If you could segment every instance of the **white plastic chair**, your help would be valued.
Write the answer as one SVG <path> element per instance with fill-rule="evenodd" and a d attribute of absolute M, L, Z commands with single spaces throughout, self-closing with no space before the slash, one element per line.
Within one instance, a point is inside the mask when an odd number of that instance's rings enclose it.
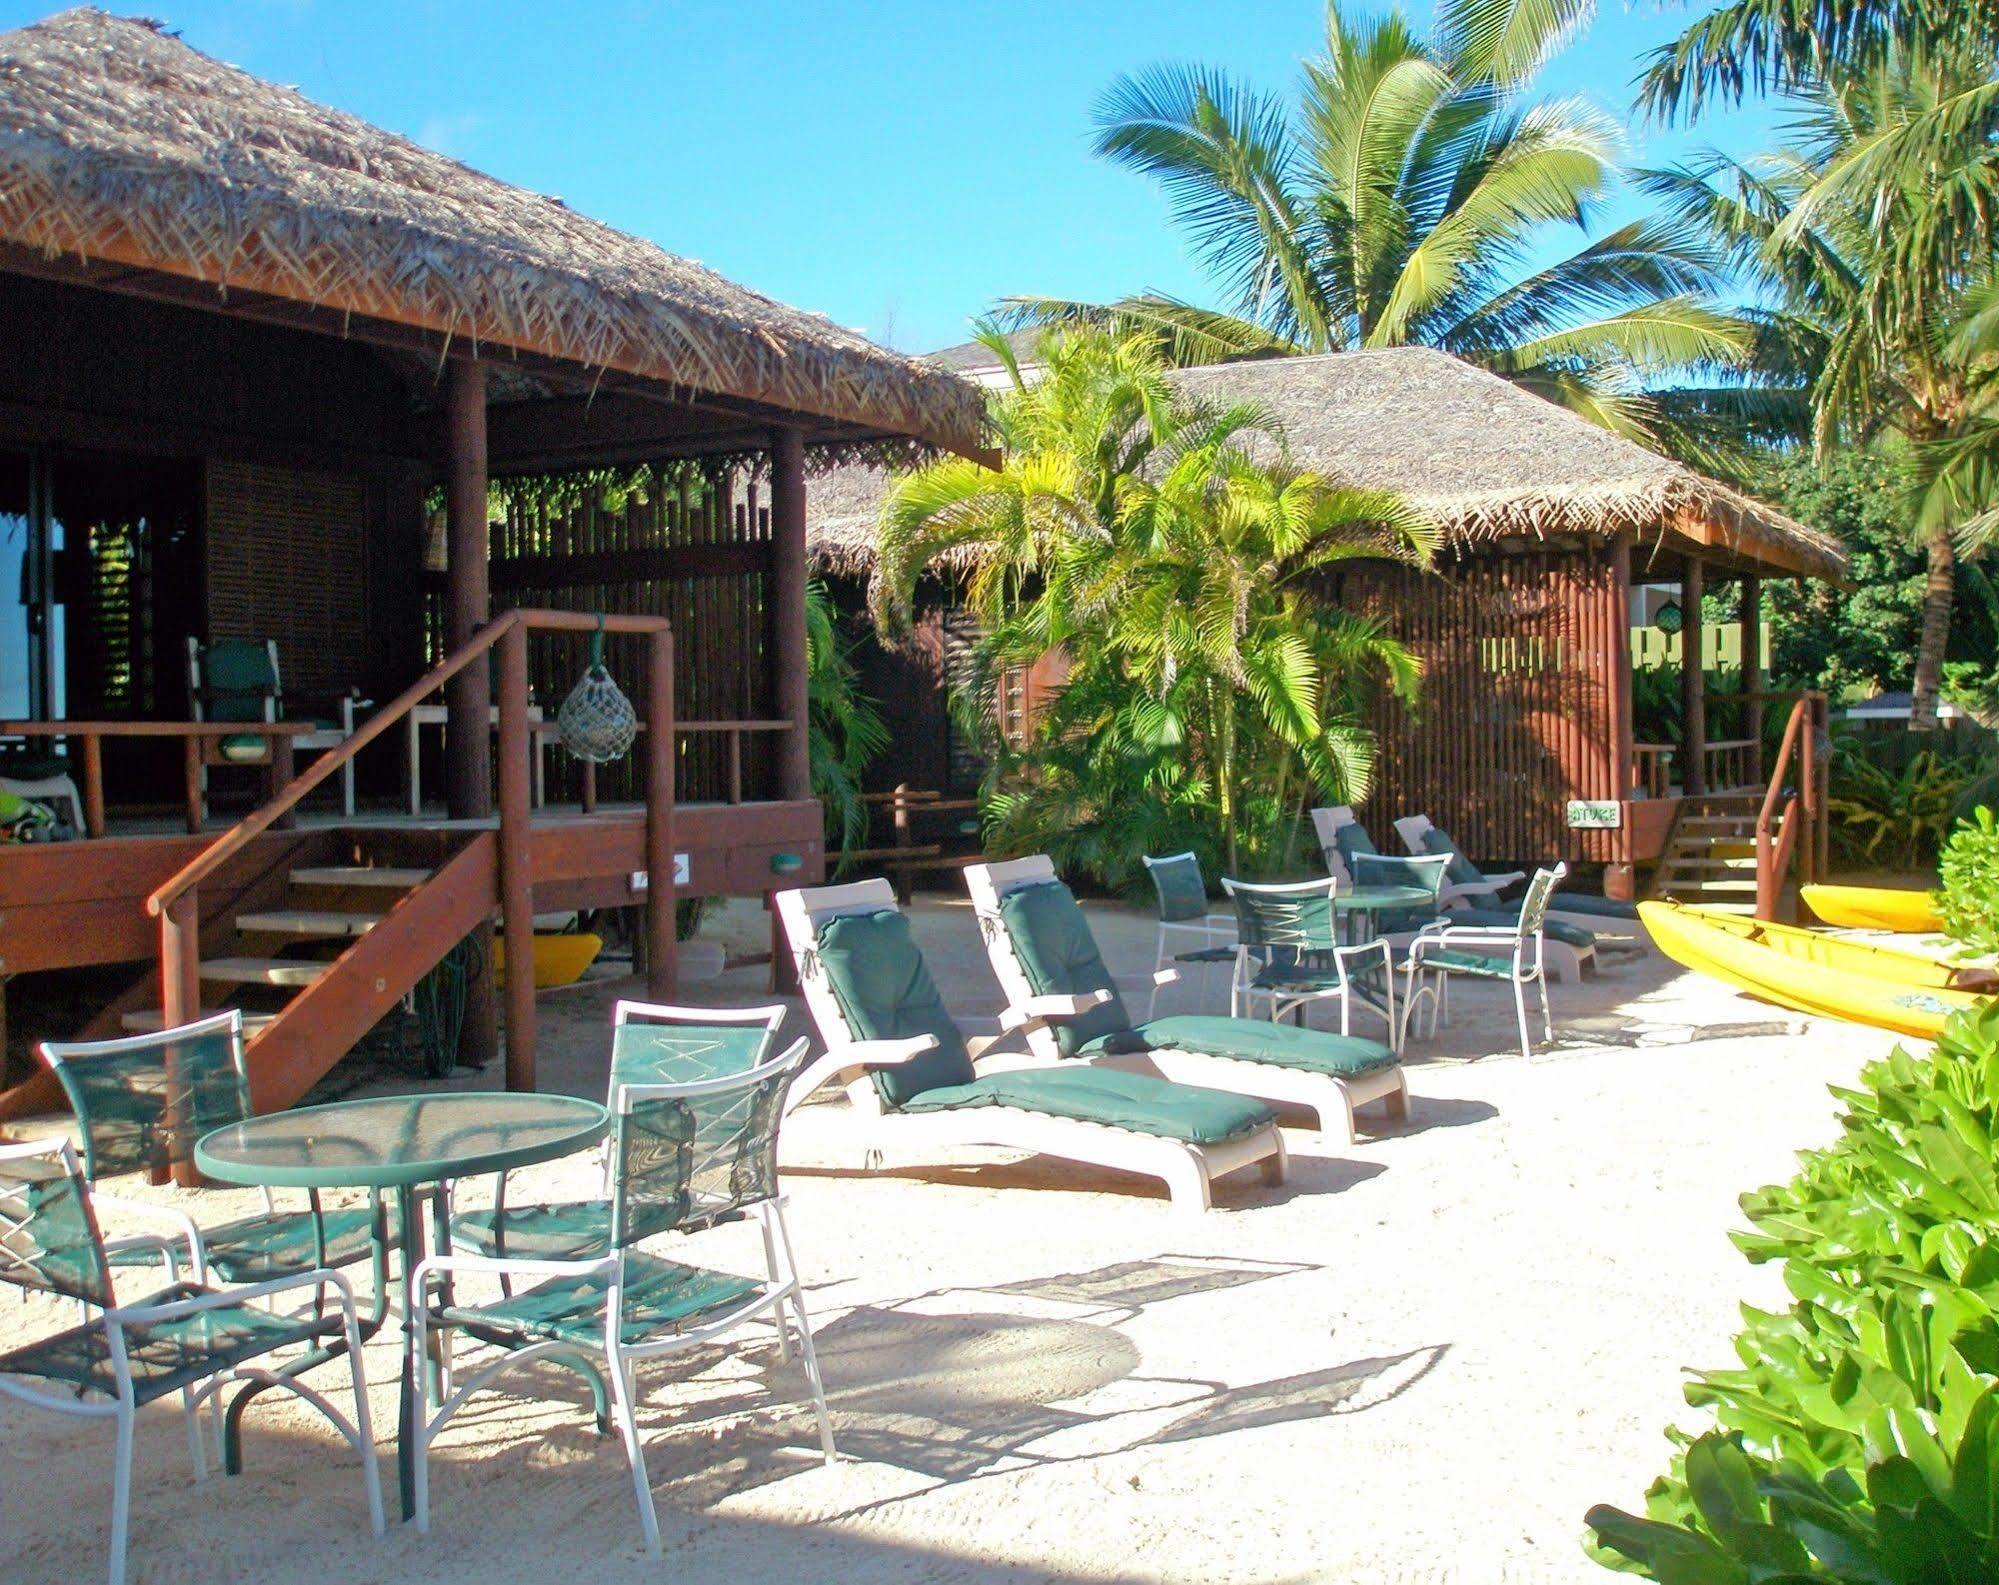
<path fill-rule="evenodd" d="M 1535 873 L 1522 902 L 1517 927 L 1452 925 L 1443 921 L 1420 932 L 1410 945 L 1404 964 L 1405 984 L 1402 1021 L 1405 1034 L 1419 1001 L 1427 1001 L 1430 1010 L 1428 1033 L 1434 1035 L 1440 1018 L 1448 1022 L 1447 994 L 1450 975 L 1456 974 L 1511 983 L 1523 1059 L 1532 1059 L 1532 1045 L 1526 1007 L 1526 987 L 1538 987 L 1546 1039 L 1553 1040 L 1552 1018 L 1548 995 L 1543 929 L 1553 891 L 1567 872 L 1565 863 Z"/>
<path fill-rule="evenodd" d="M 1205 1000 L 1211 971 L 1216 965 L 1234 962 L 1236 925 L 1234 916 L 1211 911 L 1204 877 L 1196 855 L 1190 851 L 1161 857 L 1141 856 L 1154 886 L 1159 910 L 1153 983 L 1149 995 L 1146 1019 L 1154 1018 L 1159 990 L 1170 981 L 1159 977 L 1170 963 L 1197 964 L 1202 968 L 1201 993 Z M 1174 937 L 1199 940 L 1199 947 L 1174 950 Z"/>

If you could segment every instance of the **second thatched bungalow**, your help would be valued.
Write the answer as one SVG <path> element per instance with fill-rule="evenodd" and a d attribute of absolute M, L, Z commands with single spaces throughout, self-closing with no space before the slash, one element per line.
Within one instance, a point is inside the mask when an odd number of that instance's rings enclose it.
<path fill-rule="evenodd" d="M 1760 742 L 1764 711 L 1790 705 L 1763 693 L 1757 613 L 1761 580 L 1774 577 L 1841 579 L 1846 563 L 1839 544 L 1750 497 L 1602 429 L 1500 378 L 1432 349 L 1405 348 L 1227 364 L 1181 371 L 1175 379 L 1191 397 L 1258 403 L 1281 425 L 1295 462 L 1355 486 L 1399 492 L 1433 518 L 1445 542 L 1436 574 L 1372 563 L 1341 574 L 1331 592 L 1342 604 L 1375 614 L 1423 660 L 1426 687 L 1415 711 L 1386 699 L 1376 709 L 1381 752 L 1365 812 L 1385 839 L 1390 818 L 1424 811 L 1483 859 L 1511 866 L 1559 857 L 1601 869 L 1607 890 L 1626 896 L 1675 843 L 1676 816 L 1691 811 L 1749 817 L 1769 773 Z M 1636 741 L 1632 697 L 1633 587 L 1674 585 L 1693 636 L 1703 595 L 1730 581 L 1740 584 L 1744 670 L 1740 736 L 1710 737 L 1702 667 L 1682 665 L 1685 736 L 1675 745 Z M 885 778 L 929 785 L 937 774 L 965 774 L 937 689 L 969 627 L 940 582 L 921 606 L 915 655 L 883 659 L 878 670 L 906 719 Z M 852 468 L 814 502 L 807 540 L 815 567 L 857 592 L 868 574 L 883 476 Z M 1047 676 L 1019 679 L 1017 707 L 1026 713 Z M 933 702 L 921 716 L 911 702 L 927 684 Z"/>

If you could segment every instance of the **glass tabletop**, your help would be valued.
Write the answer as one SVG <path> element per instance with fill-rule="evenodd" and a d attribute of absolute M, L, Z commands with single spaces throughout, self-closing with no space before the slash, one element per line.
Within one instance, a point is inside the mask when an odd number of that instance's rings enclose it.
<path fill-rule="evenodd" d="M 363 1099 L 274 1113 L 223 1127 L 204 1136 L 194 1149 L 197 1170 L 221 1182 L 276 1187 L 400 1187 L 510 1169 L 555 1159 L 592 1145 L 608 1131 L 608 1112 L 602 1104 L 566 1096 L 499 1092 L 463 1092 Z"/>
<path fill-rule="evenodd" d="M 1375 911 L 1424 906 L 1436 903 L 1434 894 L 1426 888 L 1406 885 L 1374 885 L 1342 889 L 1332 899 L 1337 911 Z"/>

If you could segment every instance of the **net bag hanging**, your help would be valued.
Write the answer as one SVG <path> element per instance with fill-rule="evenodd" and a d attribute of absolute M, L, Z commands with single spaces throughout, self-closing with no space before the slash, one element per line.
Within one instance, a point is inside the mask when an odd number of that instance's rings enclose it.
<path fill-rule="evenodd" d="M 591 636 L 589 666 L 557 710 L 558 737 L 569 753 L 584 761 L 601 764 L 624 757 L 635 739 L 639 723 L 633 705 L 604 667 L 604 620 L 599 614 L 597 628 Z"/>

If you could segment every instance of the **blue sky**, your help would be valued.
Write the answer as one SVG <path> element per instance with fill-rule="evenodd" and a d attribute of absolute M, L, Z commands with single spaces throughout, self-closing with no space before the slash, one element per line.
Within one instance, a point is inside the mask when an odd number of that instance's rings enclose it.
<path fill-rule="evenodd" d="M 1102 299 L 1149 287 L 1203 301 L 1204 288 L 1149 184 L 1088 154 L 1090 107 L 1116 74 L 1165 59 L 1217 63 L 1268 87 L 1288 86 L 1323 34 L 1313 1 L 1054 0 L 860 0 L 704 0 L 481 4 L 399 0 L 105 0 L 163 17 L 196 47 L 430 144 L 504 179 L 546 193 L 778 297 L 917 352 L 966 338 L 965 320 L 1008 291 Z M 1625 121 L 1645 51 L 1678 32 L 1694 12 L 1679 5 L 1624 7 L 1610 0 L 1577 43 L 1544 74 L 1548 92 L 1587 94 Z M 1700 141 L 1750 149 L 1769 118 L 1756 107 L 1687 135 L 1632 129 L 1641 155 L 1663 160 Z M 0 26 L 32 21 L 50 6 L 0 0 Z"/>

